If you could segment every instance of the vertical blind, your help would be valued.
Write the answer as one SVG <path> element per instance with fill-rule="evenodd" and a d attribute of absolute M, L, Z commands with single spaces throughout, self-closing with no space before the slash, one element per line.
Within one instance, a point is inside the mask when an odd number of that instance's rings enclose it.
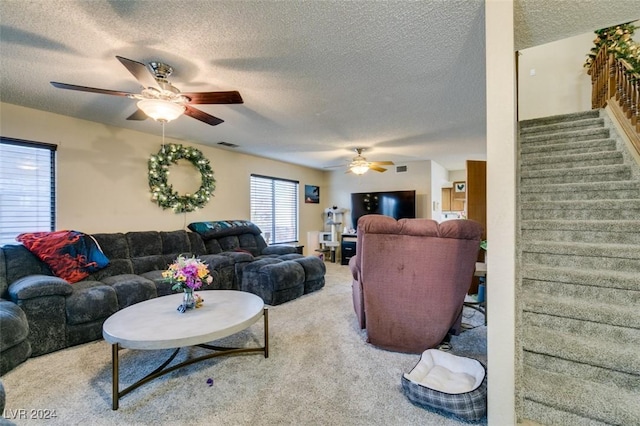
<path fill-rule="evenodd" d="M 0 244 L 15 243 L 15 237 L 23 232 L 46 231 L 51 231 L 55 229 L 55 158 L 56 145 L 33 142 L 10 138 L 0 137 Z"/>
<path fill-rule="evenodd" d="M 299 182 L 289 180 L 257 175 L 251 175 L 251 220 L 261 229 L 266 240 L 272 244 L 293 242 L 298 240 L 298 192 Z"/>

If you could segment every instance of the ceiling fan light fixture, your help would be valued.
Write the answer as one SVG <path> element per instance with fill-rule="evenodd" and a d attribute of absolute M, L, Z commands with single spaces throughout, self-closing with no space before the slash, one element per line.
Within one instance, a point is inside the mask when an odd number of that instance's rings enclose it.
<path fill-rule="evenodd" d="M 160 122 L 168 122 L 174 120 L 180 116 L 185 112 L 185 106 L 173 102 L 160 99 L 144 99 L 137 102 L 137 107 L 145 113 L 149 117 Z"/>
<path fill-rule="evenodd" d="M 369 165 L 367 164 L 357 164 L 359 165 L 355 165 L 350 168 L 351 172 L 357 175 L 362 175 L 368 171 L 369 169 Z"/>

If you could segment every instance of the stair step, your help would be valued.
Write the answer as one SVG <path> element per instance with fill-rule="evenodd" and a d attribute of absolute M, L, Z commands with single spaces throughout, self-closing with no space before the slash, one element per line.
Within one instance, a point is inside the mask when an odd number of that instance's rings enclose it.
<path fill-rule="evenodd" d="M 601 422 L 578 415 L 574 413 L 570 413 L 533 401 L 525 399 L 523 402 L 523 419 L 517 425 L 540 426 L 544 425 L 549 426 L 611 426 L 610 423 Z"/>
<path fill-rule="evenodd" d="M 571 200 L 569 201 L 537 201 L 524 203 L 520 204 L 522 209 L 521 214 L 522 220 L 545 219 L 584 220 L 592 221 L 597 220 L 612 220 L 616 219 L 625 220 L 631 220 L 640 217 L 640 200 Z"/>
<path fill-rule="evenodd" d="M 525 351 L 548 355 L 563 359 L 582 363 L 619 372 L 631 374 L 640 374 L 640 359 L 637 355 L 637 346 L 582 336 L 574 336 L 563 331 L 549 330 L 537 327 L 529 326 L 524 328 L 523 345 Z"/>
<path fill-rule="evenodd" d="M 521 135 L 541 134 L 548 133 L 556 133 L 567 130 L 575 130 L 591 128 L 600 128 L 604 127 L 604 118 L 589 118 L 581 120 L 542 125 L 525 127 L 520 130 Z"/>
<path fill-rule="evenodd" d="M 523 220 L 521 223 L 522 241 L 543 241 L 589 243 L 600 243 L 608 241 L 614 241 L 620 244 L 631 244 L 640 245 L 640 220 L 596 220 L 586 221 L 564 220 Z"/>
<path fill-rule="evenodd" d="M 581 112 L 569 114 L 564 114 L 519 121 L 520 129 L 549 125 L 566 122 L 572 122 L 587 119 L 596 118 L 600 117 L 600 110 L 590 110 Z"/>
<path fill-rule="evenodd" d="M 607 128 L 597 128 L 593 129 L 585 129 L 568 131 L 564 131 L 556 133 L 544 134 L 538 134 L 520 135 L 520 141 L 522 146 L 541 146 L 554 144 L 593 140 L 600 139 L 606 139 L 610 137 L 610 130 Z"/>
<path fill-rule="evenodd" d="M 558 281 L 555 277 L 545 279 L 540 279 L 522 278 L 522 285 L 523 291 L 530 291 L 542 294 L 549 297 L 569 297 L 577 300 L 596 301 L 608 304 L 614 304 L 618 306 L 636 306 L 640 305 L 640 290 L 623 290 L 619 288 L 613 277 L 609 277 L 610 281 L 603 286 L 589 285 L 585 285 L 581 282 L 570 282 L 570 283 Z"/>
<path fill-rule="evenodd" d="M 565 293 L 564 286 L 568 284 L 579 285 L 583 287 L 595 287 L 599 292 L 608 289 L 615 291 L 619 291 L 627 297 L 634 298 L 638 296 L 631 296 L 630 292 L 640 293 L 639 278 L 638 272 L 610 271 L 604 270 L 604 271 L 589 269 L 577 269 L 557 267 L 547 267 L 535 265 L 526 265 L 521 268 L 521 273 L 523 280 L 542 282 L 552 282 L 556 283 L 555 290 L 559 294 Z"/>
<path fill-rule="evenodd" d="M 532 368 L 543 370 L 559 374 L 564 374 L 571 377 L 578 377 L 584 380 L 611 386 L 616 386 L 621 388 L 625 391 L 637 391 L 640 387 L 640 375 L 632 374 L 614 371 L 604 368 L 583 363 L 579 363 L 552 356 L 527 351 L 523 353 L 523 363 Z"/>
<path fill-rule="evenodd" d="M 595 243 L 552 242 L 546 241 L 527 241 L 522 243 L 523 252 L 534 253 L 556 254 L 572 256 L 592 256 L 631 259 L 640 260 L 640 251 L 634 245 L 616 244 L 605 242 L 599 244 Z"/>
<path fill-rule="evenodd" d="M 598 421 L 606 424 L 625 425 L 637 424 L 640 417 L 640 393 L 636 391 L 622 391 L 619 387 L 600 384 L 578 379 L 565 375 L 525 366 L 523 371 L 524 399 L 551 407 L 556 410 L 587 419 L 582 425 L 592 421 Z M 572 418 L 568 416 L 559 420 L 548 419 L 546 424 L 571 424 Z"/>
<path fill-rule="evenodd" d="M 614 199 L 632 199 L 636 198 L 640 199 L 640 181 L 630 180 L 624 180 L 622 181 L 594 182 L 559 184 L 533 185 L 525 187 L 521 187 L 521 201 L 540 201 L 569 200 Z"/>
<path fill-rule="evenodd" d="M 522 260 L 524 265 L 539 265 L 545 267 L 559 267 L 592 270 L 606 270 L 638 273 L 640 269 L 640 251 L 633 245 L 551 242 L 527 241 L 522 244 Z"/>
<path fill-rule="evenodd" d="M 543 170 L 521 171 L 520 176 L 522 186 L 527 186 L 543 184 L 582 183 L 587 182 L 625 180 L 631 179 L 631 170 L 629 166 L 623 164 L 621 165 L 611 165 L 592 167 L 578 167 L 567 169 L 555 169 Z"/>
<path fill-rule="evenodd" d="M 640 217 L 640 199 L 626 200 L 614 199 L 616 200 L 593 200 L 545 201 L 525 202 L 521 203 L 521 216 L 522 220 L 532 220 L 536 219 L 545 220 L 552 220 L 569 219 L 577 221 L 584 220 L 594 221 L 599 220 L 613 220 L 617 219 L 626 220 L 632 220 Z"/>
<path fill-rule="evenodd" d="M 589 153 L 566 155 L 561 155 L 542 157 L 531 157 L 522 161 L 521 170 L 527 170 L 525 171 L 564 168 L 587 167 L 591 167 L 603 165 L 623 164 L 624 159 L 622 153 L 618 151 L 604 151 L 597 153 Z"/>
<path fill-rule="evenodd" d="M 603 303 L 599 301 L 574 299 L 567 297 L 550 296 L 542 293 L 527 290 L 526 294 L 523 295 L 523 312 L 528 312 L 553 316 L 561 318 L 567 318 L 585 321 L 598 322 L 608 326 L 620 327 L 632 329 L 640 329 L 640 317 L 635 306 L 625 306 L 607 303 Z M 636 371 L 640 375 L 640 368 Z M 637 361 L 640 362 L 640 356 Z M 598 342 L 590 342 L 593 344 Z"/>
<path fill-rule="evenodd" d="M 576 142 L 560 143 L 536 146 L 521 146 L 521 155 L 523 160 L 531 157 L 540 156 L 561 155 L 565 155 L 585 153 L 592 153 L 606 151 L 616 151 L 616 141 L 612 139 L 600 139 L 598 140 L 593 140 Z"/>
<path fill-rule="evenodd" d="M 638 346 L 640 343 L 640 329 L 636 328 L 624 327 L 599 323 L 588 320 L 561 317 L 539 313 L 529 312 L 523 312 L 523 327 L 534 327 L 545 330 L 555 330 L 555 331 L 569 334 L 577 338 L 590 339 L 596 339 L 602 343 L 606 342 L 612 345 L 619 345 Z M 634 378 L 636 383 L 640 385 L 640 375 Z"/>

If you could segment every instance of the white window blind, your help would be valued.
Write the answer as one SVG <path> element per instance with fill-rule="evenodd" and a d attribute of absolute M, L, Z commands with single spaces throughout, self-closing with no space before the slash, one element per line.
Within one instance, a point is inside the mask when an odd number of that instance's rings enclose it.
<path fill-rule="evenodd" d="M 56 145 L 33 142 L 10 138 L 0 137 L 0 245 L 16 242 L 14 238 L 22 232 L 51 231 L 55 229 L 55 157 Z"/>
<path fill-rule="evenodd" d="M 261 229 L 266 240 L 272 244 L 285 243 L 298 241 L 298 192 L 299 182 L 295 181 L 251 174 L 251 220 Z"/>

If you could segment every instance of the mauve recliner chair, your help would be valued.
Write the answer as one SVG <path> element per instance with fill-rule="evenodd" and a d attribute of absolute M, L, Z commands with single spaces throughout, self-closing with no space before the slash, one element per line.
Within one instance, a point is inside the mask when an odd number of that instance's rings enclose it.
<path fill-rule="evenodd" d="M 390 217 L 378 215 L 364 215 L 358 221 L 356 256 L 352 257 L 349 264 L 353 277 L 353 303 L 360 327 L 367 330 L 368 342 L 380 348 L 399 352 L 420 353 L 441 343 L 449 332 L 459 333 L 464 300 L 472 281 L 483 229 L 479 223 L 468 220 L 454 220 L 441 223 L 428 219 L 402 219 L 397 221 Z"/>

